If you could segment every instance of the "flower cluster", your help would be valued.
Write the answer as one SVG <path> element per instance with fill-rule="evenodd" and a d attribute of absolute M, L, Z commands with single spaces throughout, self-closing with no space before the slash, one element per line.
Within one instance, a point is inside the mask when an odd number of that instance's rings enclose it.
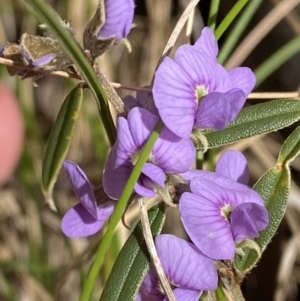
<path fill-rule="evenodd" d="M 192 242 L 190 243 L 171 235 L 159 235 L 156 239 L 156 247 L 168 280 L 174 288 L 174 295 L 178 301 L 189 300 L 198 300 L 203 290 L 216 290 L 218 278 L 213 260 L 233 259 L 235 255 L 237 244 L 246 239 L 258 237 L 261 230 L 265 229 L 269 221 L 268 212 L 264 206 L 263 200 L 259 194 L 245 185 L 248 181 L 249 175 L 246 159 L 239 151 L 227 151 L 220 158 L 217 164 L 215 172 L 199 170 L 191 170 L 182 175 L 190 184 L 190 192 L 184 192 L 179 201 L 179 209 L 184 227 Z M 166 300 L 163 292 L 158 284 L 158 280 L 152 267 L 143 282 L 136 300 L 140 301 L 159 300 Z"/>
<path fill-rule="evenodd" d="M 62 221 L 62 231 L 70 237 L 86 236 L 97 232 L 112 213 L 115 201 L 118 200 L 148 138 L 161 117 L 166 127 L 161 132 L 134 187 L 135 194 L 145 198 L 152 198 L 158 193 L 167 204 L 173 205 L 169 187 L 180 182 L 185 183 L 187 190 L 179 198 L 179 206 L 182 222 L 191 242 L 167 234 L 158 236 L 155 240 L 157 251 L 168 279 L 172 285 L 177 300 L 198 300 L 204 290 L 216 290 L 218 278 L 213 260 L 233 259 L 239 243 L 244 240 L 258 237 L 260 231 L 267 226 L 269 217 L 261 196 L 248 186 L 249 173 L 246 160 L 240 152 L 228 151 L 223 154 L 217 163 L 215 172 L 191 169 L 195 156 L 195 148 L 190 137 L 203 129 L 223 129 L 237 116 L 255 83 L 255 76 L 249 68 L 241 67 L 227 71 L 217 62 L 218 45 L 210 28 L 204 28 L 201 36 L 194 45 L 183 45 L 176 51 L 174 59 L 166 57 L 156 72 L 152 95 L 138 92 L 136 100 L 133 96 L 125 96 L 124 103 L 129 112 L 126 117 L 120 115 L 117 119 L 117 139 L 108 157 L 103 174 L 103 190 L 111 200 L 103 205 L 98 205 L 93 186 L 79 167 L 73 163 L 67 161 L 64 165 L 75 193 L 80 202 L 65 215 Z M 159 281 L 152 266 L 140 289 L 137 300 L 167 300 L 160 288 Z M 119 38 L 119 32 L 110 31 L 120 27 L 127 35 L 129 26 L 128 19 L 115 28 L 115 17 L 112 22 L 103 25 L 97 36 L 105 37 L 113 35 Z M 113 12 L 110 8 L 110 1 L 106 1 L 106 11 L 108 15 Z"/>

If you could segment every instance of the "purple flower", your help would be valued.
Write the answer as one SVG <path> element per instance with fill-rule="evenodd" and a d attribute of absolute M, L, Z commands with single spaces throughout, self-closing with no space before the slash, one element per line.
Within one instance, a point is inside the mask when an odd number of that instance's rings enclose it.
<path fill-rule="evenodd" d="M 103 186 L 105 191 L 110 198 L 115 199 L 119 198 L 144 145 L 159 119 L 159 118 L 143 108 L 136 107 L 131 110 L 126 119 L 123 117 L 118 117 L 117 124 L 118 139 L 113 147 L 106 163 L 103 178 Z M 147 161 L 142 170 L 142 174 L 134 187 L 135 192 L 142 196 L 149 197 L 153 197 L 160 190 L 165 190 L 166 183 L 166 174 L 174 174 L 188 171 L 195 157 L 195 150 L 192 142 L 188 139 L 182 139 L 175 135 L 166 128 L 164 128 L 155 144 Z"/>
<path fill-rule="evenodd" d="M 268 212 L 264 206 L 263 200 L 259 194 L 245 185 L 248 180 L 248 172 L 246 160 L 240 152 L 236 151 L 226 151 L 220 158 L 217 164 L 215 173 L 207 171 L 197 170 L 190 171 L 182 175 L 185 179 L 190 180 L 190 185 L 191 193 L 187 192 L 183 193 L 179 202 L 179 208 L 184 227 L 193 242 L 205 255 L 218 260 L 232 259 L 235 254 L 235 243 L 240 243 L 243 239 L 258 237 L 261 230 L 265 229 L 269 221 L 269 217 Z"/>
<path fill-rule="evenodd" d="M 103 39 L 111 37 L 115 37 L 117 41 L 125 38 L 128 34 L 131 28 L 133 20 L 134 13 L 134 9 L 135 5 L 133 0 L 104 0 L 105 4 L 105 22 L 97 34 L 98 38 Z"/>
<path fill-rule="evenodd" d="M 69 178 L 74 192 L 80 203 L 71 208 L 64 216 L 61 223 L 61 228 L 65 235 L 69 237 L 85 237 L 94 234 L 100 230 L 107 219 L 109 218 L 113 211 L 114 207 L 114 201 L 98 207 L 94 193 L 93 186 L 79 166 L 70 161 L 65 161 L 63 166 Z"/>
<path fill-rule="evenodd" d="M 137 91 L 136 96 L 136 98 L 130 95 L 126 96 L 123 100 L 124 104 L 128 111 L 135 107 L 140 107 L 145 109 L 158 116 L 159 116 L 157 109 L 155 106 L 153 99 L 152 93 L 150 92 L 141 91 Z"/>
<path fill-rule="evenodd" d="M 155 104 L 164 123 L 168 128 L 182 138 L 188 138 L 193 129 L 205 129 L 209 128 L 219 130 L 225 128 L 237 115 L 243 106 L 247 96 L 253 88 L 255 84 L 255 77 L 253 73 L 249 68 L 241 67 L 227 71 L 217 62 L 216 57 L 218 50 L 217 43 L 211 30 L 208 27 L 204 28 L 200 37 L 196 42 L 194 46 L 186 45 L 179 47 L 175 54 L 174 60 L 168 57 L 166 57 L 159 67 L 155 74 L 155 79 L 153 89 L 153 95 Z"/>
<path fill-rule="evenodd" d="M 164 270 L 171 285 L 174 287 L 173 292 L 177 301 L 198 301 L 201 295 L 203 290 L 215 290 L 217 286 L 218 278 L 216 269 L 213 260 L 207 257 L 192 244 L 182 239 L 176 237 L 172 235 L 165 234 L 157 236 L 155 240 L 156 248 Z M 135 301 L 168 301 L 164 293 L 161 288 L 158 278 L 153 267 L 151 266 L 150 270 L 145 277 Z"/>

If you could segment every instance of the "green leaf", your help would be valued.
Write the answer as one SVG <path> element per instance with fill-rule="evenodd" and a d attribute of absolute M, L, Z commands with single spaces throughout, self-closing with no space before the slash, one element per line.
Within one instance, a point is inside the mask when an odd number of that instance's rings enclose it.
<path fill-rule="evenodd" d="M 208 144 L 208 148 L 212 148 L 236 142 L 240 140 L 258 135 L 267 133 L 281 129 L 292 124 L 300 119 L 300 100 L 290 99 L 281 99 L 279 100 L 275 100 L 260 104 L 255 105 L 242 109 L 240 113 L 237 117 L 226 129 L 219 131 L 204 131 L 204 135 L 206 136 Z M 200 149 L 203 148 L 200 144 Z"/>
<path fill-rule="evenodd" d="M 269 225 L 264 231 L 260 232 L 260 237 L 255 240 L 258 245 L 263 252 L 275 234 L 285 213 L 290 189 L 290 184 L 291 178 L 289 166 L 292 162 L 300 153 L 300 127 L 298 127 L 286 140 L 281 149 L 277 163 L 277 165 L 271 169 L 259 179 L 254 188 L 262 197 L 264 199 L 265 205 L 268 210 L 270 219 Z M 235 261 L 235 266 L 241 271 L 249 271 L 254 265 L 258 258 L 258 254 L 252 250 L 248 248 L 243 249 L 246 255 L 244 257 L 236 256 Z"/>
<path fill-rule="evenodd" d="M 143 235 L 143 231 L 140 221 L 120 252 L 105 286 L 104 290 L 99 301 L 122 301 L 124 300 L 129 301 L 134 300 L 137 293 L 146 273 L 149 268 L 149 257 Z M 148 211 L 150 225 L 154 237 L 161 232 L 165 217 L 163 210 L 160 207 L 156 206 Z"/>
<path fill-rule="evenodd" d="M 69 149 L 75 125 L 80 111 L 82 100 L 82 88 L 77 85 L 69 94 L 65 100 L 59 112 L 55 123 L 50 135 L 43 160 L 42 167 L 42 189 L 47 202 L 51 205 L 52 203 L 52 191 L 63 162 Z"/>
<path fill-rule="evenodd" d="M 262 0 L 250 0 L 247 5 L 241 14 L 235 21 L 233 25 L 230 29 L 230 34 L 227 35 L 225 40 L 221 48 L 218 56 L 218 60 L 220 64 L 224 64 L 226 61 L 228 57 L 233 51 L 234 47 L 236 46 L 237 42 L 241 40 L 241 36 L 244 32 L 250 22 L 253 18 L 254 15 L 264 1 Z"/>
<path fill-rule="evenodd" d="M 287 163 L 288 165 L 299 155 L 300 151 L 300 127 L 298 127 L 286 140 L 283 145 L 278 159 L 278 164 L 286 165 Z"/>
<path fill-rule="evenodd" d="M 236 2 L 229 12 L 222 21 L 221 23 L 215 31 L 215 36 L 217 40 L 219 39 L 230 25 L 236 18 L 240 12 L 248 2 L 250 0 L 241 0 Z"/>
<path fill-rule="evenodd" d="M 240 255 L 237 251 L 234 260 L 234 264 L 236 268 L 243 272 L 247 272 L 248 271 L 254 267 L 261 256 L 261 252 L 260 248 L 256 242 L 255 241 L 255 240 L 250 239 L 246 239 L 237 245 L 238 250 L 239 249 L 243 251 L 240 253 Z M 243 262 L 242 258 L 247 254 L 248 257 L 250 252 L 251 252 L 251 258 L 249 261 L 249 256 L 247 262 Z M 245 253 L 242 255 L 241 253 Z"/>
<path fill-rule="evenodd" d="M 271 55 L 265 60 L 264 60 L 262 64 L 257 67 L 254 71 L 257 80 L 256 84 L 256 88 L 258 86 L 267 78 L 283 65 L 290 59 L 300 51 L 300 36 L 296 34 L 296 37 L 286 43 Z"/>

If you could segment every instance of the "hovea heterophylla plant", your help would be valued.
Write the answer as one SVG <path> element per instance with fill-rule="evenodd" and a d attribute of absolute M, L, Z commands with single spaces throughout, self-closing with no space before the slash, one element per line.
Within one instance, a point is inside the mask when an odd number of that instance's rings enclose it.
<path fill-rule="evenodd" d="M 41 21 L 47 23 L 47 33 L 43 37 L 23 35 L 20 44 L 6 45 L 0 52 L 1 57 L 11 59 L 9 49 L 23 62 L 13 73 L 26 77 L 48 74 L 75 65 L 78 71 L 77 77 L 80 83 L 68 96 L 57 119 L 46 150 L 43 168 L 42 186 L 46 196 L 50 194 L 60 169 L 63 165 L 79 203 L 65 213 L 61 225 L 63 233 L 70 237 L 84 237 L 92 235 L 108 226 L 83 285 L 80 301 L 89 299 L 115 229 L 126 208 L 142 199 L 146 205 L 152 197 L 157 197 L 161 205 L 153 209 L 154 215 L 148 225 L 153 231 L 157 257 L 148 257 L 145 245 L 150 249 L 149 236 L 137 236 L 138 229 L 143 232 L 144 228 L 139 225 L 129 239 L 130 244 L 122 248 L 100 300 L 196 300 L 209 297 L 207 291 L 212 291 L 213 298 L 221 298 L 218 292 L 227 291 L 235 299 L 239 284 L 234 289 L 225 285 L 219 266 L 227 260 L 241 277 L 255 265 L 275 232 L 284 213 L 290 182 L 289 165 L 299 152 L 298 134 L 291 135 L 279 156 L 278 164 L 264 175 L 253 188 L 248 186 L 247 160 L 239 151 L 225 151 L 217 163 L 215 171 L 192 169 L 196 153 L 289 126 L 300 119 L 299 100 L 275 100 L 262 104 L 243 108 L 249 94 L 255 85 L 255 76 L 252 70 L 246 67 L 237 67 L 227 71 L 218 61 L 218 46 L 214 33 L 209 27 L 205 27 L 193 45 L 188 44 L 182 45 L 175 51 L 174 57 L 163 57 L 154 75 L 153 85 L 148 88 L 146 95 L 127 96 L 120 105 L 115 129 L 107 102 L 112 96 L 98 70 L 97 57 L 126 38 L 131 28 L 134 14 L 134 2 L 130 0 L 115 1 L 101 0 L 94 16 L 84 31 L 84 50 L 76 41 L 72 29 L 67 25 L 41 0 L 25 1 Z M 111 146 L 103 174 L 102 183 L 95 187 L 76 163 L 65 160 L 81 103 L 83 88 L 91 89 L 95 97 Z M 186 240 L 167 234 L 160 234 L 165 215 L 157 213 L 166 206 L 178 207 L 182 223 L 187 235 Z M 126 258 L 128 247 L 135 255 L 133 261 L 126 261 L 126 274 L 120 275 L 122 258 Z M 167 280 L 171 293 L 161 289 L 159 284 L 164 276 Z"/>

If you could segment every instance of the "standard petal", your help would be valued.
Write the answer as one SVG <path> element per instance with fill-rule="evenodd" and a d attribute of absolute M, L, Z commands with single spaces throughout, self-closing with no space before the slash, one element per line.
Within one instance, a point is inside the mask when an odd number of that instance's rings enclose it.
<path fill-rule="evenodd" d="M 229 118 L 228 122 L 230 122 L 234 120 L 244 105 L 246 101 L 246 97 L 243 91 L 239 89 L 232 89 L 227 92 L 224 95 L 229 103 L 230 105 Z"/>
<path fill-rule="evenodd" d="M 86 175 L 80 167 L 76 164 L 70 161 L 64 161 L 63 166 L 66 172 L 71 183 L 72 188 L 76 196 L 81 203 L 91 215 L 95 218 L 97 218 L 97 206 L 96 199 L 94 193 L 92 184 L 89 181 Z"/>
<path fill-rule="evenodd" d="M 233 87 L 240 89 L 244 92 L 247 97 L 254 87 L 256 82 L 256 78 L 254 74 L 250 68 L 244 67 L 237 67 L 228 71 L 230 77 L 233 84 Z"/>
<path fill-rule="evenodd" d="M 157 116 L 146 110 L 142 108 L 137 107 L 132 109 L 129 113 L 127 117 L 128 122 L 128 126 L 134 142 L 135 146 L 135 151 L 140 150 L 144 145 L 159 119 L 158 116 Z"/>
<path fill-rule="evenodd" d="M 222 195 L 220 196 L 220 200 L 212 200 L 190 193 L 183 193 L 179 202 L 179 209 L 181 214 L 181 218 L 185 229 L 194 244 L 207 256 L 214 259 L 220 260 L 233 259 L 235 252 L 235 246 L 229 222 L 221 214 L 221 207 L 216 204 L 227 200 L 222 200 Z M 212 191 L 216 187 L 211 187 Z M 216 194 L 214 191 L 214 197 Z"/>
<path fill-rule="evenodd" d="M 169 281 L 177 286 L 186 289 L 199 290 L 215 290 L 217 286 L 218 276 L 213 260 L 203 255 L 196 247 L 196 246 L 182 239 L 172 235 L 166 234 L 156 236 L 155 240 L 156 248 L 164 270 Z"/>
<path fill-rule="evenodd" d="M 134 0 L 105 0 L 105 22 L 103 26 L 98 33 L 98 38 L 105 38 L 115 36 L 118 40 L 122 39 L 127 36 L 130 30 L 133 21 L 134 9 Z"/>
<path fill-rule="evenodd" d="M 244 156 L 241 152 L 234 150 L 228 150 L 221 155 L 216 165 L 216 169 L 215 172 L 220 175 L 227 177 L 239 183 L 247 185 L 249 181 L 249 170 L 246 158 Z"/>
<path fill-rule="evenodd" d="M 122 156 L 123 152 L 119 151 L 117 155 L 118 145 L 118 140 L 113 147 L 109 155 L 104 169 L 103 176 L 103 188 L 106 194 L 111 198 L 116 200 L 119 199 L 132 170 L 132 164 L 129 160 L 127 155 L 124 151 L 123 159 Z"/>
<path fill-rule="evenodd" d="M 243 203 L 256 203 L 264 207 L 264 202 L 261 196 L 257 192 L 250 188 L 245 185 L 236 182 L 226 177 L 221 176 L 214 173 L 209 173 L 207 172 L 203 174 L 206 175 L 205 178 L 199 177 L 193 178 L 190 183 L 190 188 L 192 192 L 198 195 L 208 199 L 216 204 L 223 206 L 225 203 L 235 207 Z M 212 175 L 210 179 L 210 175 Z"/>
<path fill-rule="evenodd" d="M 186 289 L 182 288 L 175 288 L 173 291 L 174 294 L 177 301 L 198 301 L 201 295 L 202 295 L 202 291 Z M 167 297 L 166 299 L 165 297 L 164 301 L 168 301 Z"/>
<path fill-rule="evenodd" d="M 99 231 L 102 227 L 106 219 L 99 221 L 92 216 L 85 208 L 82 204 L 77 204 L 66 213 L 63 218 L 61 224 L 61 229 L 65 235 L 72 238 L 77 237 L 84 237 L 92 235 Z"/>
<path fill-rule="evenodd" d="M 189 138 L 192 131 L 196 109 L 197 108 L 195 90 L 196 92 L 196 87 L 189 76 L 177 63 L 168 57 L 166 57 L 159 67 L 155 74 L 155 78 L 153 88 L 153 95 L 155 104 L 164 123 L 169 129 L 171 131 L 182 138 Z"/>
<path fill-rule="evenodd" d="M 259 236 L 258 231 L 264 230 L 267 226 L 269 222 L 269 215 L 267 209 L 264 207 L 254 203 L 245 203 L 236 207 L 236 208 L 231 214 L 230 219 L 233 237 L 236 242 L 239 242 L 247 238 L 254 238 Z"/>
<path fill-rule="evenodd" d="M 221 130 L 225 128 L 229 122 L 230 110 L 230 104 L 226 98 L 223 93 L 216 92 L 212 92 L 205 96 L 201 101 L 196 112 L 194 128 L 203 129 L 212 129 Z"/>
<path fill-rule="evenodd" d="M 118 117 L 117 122 L 117 132 L 118 136 L 117 145 L 117 149 L 118 157 L 124 158 L 122 159 L 125 160 L 130 160 L 130 155 L 137 150 L 137 146 L 132 136 L 132 134 L 131 130 L 129 126 L 129 122 L 123 117 Z M 133 108 L 128 115 L 128 118 L 131 112 L 134 111 L 140 108 Z"/>
<path fill-rule="evenodd" d="M 180 175 L 187 181 L 192 181 L 193 188 L 193 192 L 198 193 L 198 188 L 202 179 L 210 181 L 226 189 L 246 194 L 248 202 L 253 202 L 263 206 L 264 203 L 261 197 L 257 192 L 245 185 L 239 183 L 229 178 L 211 171 L 199 170 L 191 170 Z"/>
<path fill-rule="evenodd" d="M 152 150 L 152 154 L 154 155 L 154 159 L 155 163 L 163 169 L 167 173 L 179 173 L 187 171 L 191 166 L 194 161 L 195 157 L 195 147 L 190 139 L 181 139 L 166 128 L 164 128 L 161 133 Z"/>
<path fill-rule="evenodd" d="M 175 60 L 178 64 L 188 75 L 190 77 L 193 84 L 193 91 L 197 92 L 196 91 L 197 86 L 203 85 L 208 91 L 208 93 L 215 92 L 226 92 L 233 88 L 231 80 L 228 73 L 223 66 L 217 63 L 215 59 L 208 55 L 203 51 L 197 49 L 192 46 L 188 45 L 183 45 L 178 48 L 175 54 Z"/>
<path fill-rule="evenodd" d="M 200 37 L 197 40 L 194 45 L 194 47 L 200 50 L 202 50 L 208 55 L 213 57 L 215 59 L 218 54 L 218 44 L 213 32 L 212 31 L 209 27 L 204 27 L 202 30 Z"/>

